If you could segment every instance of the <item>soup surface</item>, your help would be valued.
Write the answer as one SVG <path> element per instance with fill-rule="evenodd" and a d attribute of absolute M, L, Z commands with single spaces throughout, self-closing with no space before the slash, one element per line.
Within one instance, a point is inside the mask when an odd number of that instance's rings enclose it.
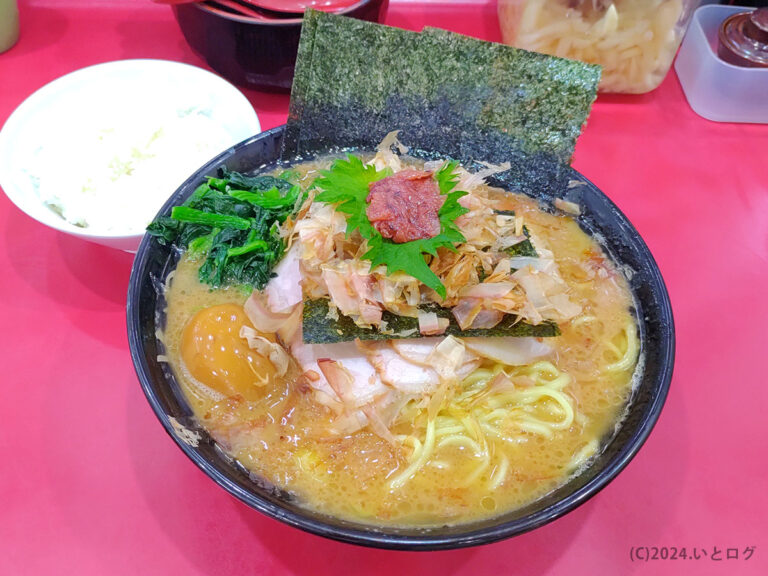
<path fill-rule="evenodd" d="M 489 296 L 477 290 L 514 286 L 503 299 L 527 323 L 556 322 L 561 335 L 551 337 L 466 338 L 440 335 L 441 322 L 419 312 L 420 331 L 437 335 L 424 338 L 309 344 L 296 337 L 259 329 L 246 311 L 249 299 L 263 297 L 240 287 L 212 289 L 198 280 L 199 258 L 184 254 L 167 285 L 167 326 L 163 337 L 167 357 L 197 418 L 217 442 L 249 469 L 292 494 L 308 508 L 359 522 L 392 526 L 432 526 L 464 523 L 494 516 L 528 504 L 563 483 L 592 457 L 617 426 L 631 393 L 639 346 L 631 296 L 626 281 L 596 243 L 567 214 L 541 211 L 535 201 L 493 188 L 459 168 L 458 189 L 472 190 L 461 202 L 470 210 L 455 221 L 469 243 L 493 245 L 487 249 L 440 250 L 430 264 L 448 289 L 444 300 L 422 285 L 413 290 L 412 278 L 378 269 L 377 287 L 386 292 L 386 282 L 400 282 L 400 300 L 381 305 L 390 311 L 428 300 L 457 305 Z M 334 295 L 335 273 L 347 280 L 357 272 L 368 281 L 375 272 L 359 259 L 360 238 L 344 235 L 344 215 L 328 203 L 319 208 L 309 197 L 298 216 L 286 225 L 286 239 L 301 265 L 302 300 Z M 305 191 L 332 158 L 293 167 Z M 536 257 L 509 252 L 498 230 L 532 243 Z M 435 170 L 437 165 L 406 158 L 385 159 L 402 169 Z M 475 257 L 469 275 L 452 282 L 462 262 Z M 328 323 L 337 318 L 343 303 L 328 310 Z M 363 309 L 355 319 L 360 326 L 372 322 Z M 490 221 L 491 232 L 476 229 Z M 361 383 L 360 372 L 372 375 Z M 345 262 L 356 270 L 338 268 Z"/>

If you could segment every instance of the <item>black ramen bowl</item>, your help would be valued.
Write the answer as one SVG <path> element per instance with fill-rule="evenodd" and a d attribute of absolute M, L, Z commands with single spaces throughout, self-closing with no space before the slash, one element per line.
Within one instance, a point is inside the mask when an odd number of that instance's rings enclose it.
<path fill-rule="evenodd" d="M 581 175 L 573 170 L 572 182 L 567 199 L 580 205 L 583 213 L 576 219 L 588 233 L 600 235 L 604 249 L 627 271 L 637 309 L 643 367 L 642 378 L 637 382 L 625 417 L 615 434 L 603 440 L 604 448 L 584 471 L 544 497 L 521 508 L 490 519 L 461 525 L 429 529 L 378 527 L 331 517 L 306 509 L 291 495 L 249 472 L 223 450 L 197 422 L 169 366 L 156 358 L 164 351 L 156 336 L 156 329 L 165 327 L 163 283 L 176 264 L 179 255 L 174 249 L 162 246 L 148 235 L 144 237 L 135 259 L 130 280 L 127 308 L 128 335 L 132 357 L 140 382 L 149 402 L 165 429 L 187 456 L 212 479 L 231 494 L 262 513 L 309 532 L 341 541 L 375 547 L 414 550 L 433 550 L 463 547 L 493 542 L 534 529 L 576 508 L 598 492 L 626 466 L 647 438 L 661 412 L 672 377 L 674 358 L 674 325 L 668 294 L 658 268 L 646 245 L 628 220 L 609 199 Z M 284 126 L 253 137 L 222 153 L 191 176 L 166 203 L 159 214 L 169 215 L 172 207 L 184 202 L 207 175 L 214 175 L 220 165 L 243 173 L 276 163 L 279 157 Z"/>
<path fill-rule="evenodd" d="M 256 18 L 233 13 L 224 6 L 212 2 L 174 4 L 172 8 L 187 43 L 200 56 L 219 74 L 238 85 L 273 91 L 289 91 L 291 88 L 303 18 L 283 17 L 277 13 Z M 363 0 L 336 13 L 368 21 L 381 22 L 385 16 L 389 0 Z"/>

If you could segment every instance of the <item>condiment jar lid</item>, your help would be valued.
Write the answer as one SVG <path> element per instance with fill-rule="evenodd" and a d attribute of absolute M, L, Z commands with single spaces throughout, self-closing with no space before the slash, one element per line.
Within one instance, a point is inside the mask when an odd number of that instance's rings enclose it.
<path fill-rule="evenodd" d="M 751 67 L 768 67 L 768 8 L 760 8 L 753 11 L 735 14 L 723 21 L 719 31 L 719 41 L 718 54 L 724 61 L 738 66 Z"/>

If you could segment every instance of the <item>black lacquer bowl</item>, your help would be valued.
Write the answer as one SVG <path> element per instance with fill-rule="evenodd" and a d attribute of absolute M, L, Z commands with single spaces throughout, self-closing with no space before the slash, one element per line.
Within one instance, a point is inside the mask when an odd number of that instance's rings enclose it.
<path fill-rule="evenodd" d="M 172 5 L 175 17 L 188 44 L 199 55 L 218 73 L 237 85 L 271 91 L 290 91 L 302 25 L 302 18 L 288 17 L 254 18 L 228 12 L 214 2 L 186 2 Z M 381 22 L 385 18 L 389 0 L 361 0 L 352 6 L 336 13 L 372 22 Z"/>
<path fill-rule="evenodd" d="M 417 550 L 431 550 L 464 547 L 492 542 L 534 529 L 574 509 L 599 491 L 625 467 L 647 438 L 662 409 L 671 380 L 674 360 L 674 327 L 669 298 L 658 268 L 646 245 L 628 220 L 607 197 L 581 175 L 573 171 L 572 180 L 582 184 L 569 187 L 568 199 L 581 205 L 580 225 L 590 233 L 599 233 L 604 240 L 603 246 L 619 264 L 632 271 L 630 282 L 637 308 L 644 370 L 621 426 L 613 437 L 605 439 L 606 447 L 586 470 L 543 498 L 523 508 L 491 519 L 469 524 L 431 529 L 378 528 L 322 515 L 302 507 L 288 494 L 255 477 L 226 454 L 197 423 L 169 367 L 156 359 L 163 351 L 155 330 L 164 326 L 162 284 L 175 265 L 178 255 L 170 248 L 161 246 L 151 237 L 145 236 L 137 253 L 130 280 L 127 309 L 128 334 L 132 357 L 143 389 L 154 411 L 168 433 L 191 460 L 219 485 L 250 506 L 285 523 L 319 535 L 342 541 L 375 547 Z M 182 203 L 208 175 L 215 175 L 218 166 L 226 165 L 230 170 L 249 171 L 278 161 L 284 126 L 253 137 L 219 155 L 187 180 L 162 208 L 161 214 L 168 215 L 172 207 Z"/>

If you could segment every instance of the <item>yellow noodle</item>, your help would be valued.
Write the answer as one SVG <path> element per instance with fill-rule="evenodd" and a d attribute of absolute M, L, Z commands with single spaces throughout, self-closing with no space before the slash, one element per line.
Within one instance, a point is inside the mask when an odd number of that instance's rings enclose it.
<path fill-rule="evenodd" d="M 633 324 L 629 324 L 624 328 L 624 333 L 626 336 L 626 350 L 621 359 L 616 362 L 606 366 L 606 371 L 613 372 L 625 371 L 634 366 L 639 352 L 639 343 L 636 332 L 635 326 Z"/>
<path fill-rule="evenodd" d="M 428 460 L 434 450 L 435 442 L 435 424 L 434 420 L 428 420 L 425 441 L 417 459 L 411 463 L 407 468 L 390 483 L 390 487 L 393 489 L 399 488 L 419 470 Z"/>
<path fill-rule="evenodd" d="M 509 460 L 506 455 L 502 454 L 501 462 L 493 471 L 490 478 L 490 482 L 488 486 L 490 491 L 494 491 L 505 481 L 509 467 Z"/>
<path fill-rule="evenodd" d="M 480 440 L 482 433 L 479 428 L 477 421 L 472 417 L 467 415 L 461 419 L 462 423 L 468 434 L 476 440 Z"/>
<path fill-rule="evenodd" d="M 522 390 L 519 392 L 518 401 L 524 403 L 529 404 L 545 398 L 549 398 L 557 402 L 566 414 L 568 418 L 572 421 L 573 417 L 573 409 L 570 400 L 566 394 L 558 390 L 541 387 L 527 390 Z"/>
<path fill-rule="evenodd" d="M 554 436 L 551 427 L 536 420 L 530 419 L 522 419 L 516 423 L 516 426 L 523 431 L 541 435 L 549 439 Z"/>
<path fill-rule="evenodd" d="M 583 316 L 579 316 L 570 321 L 570 326 L 573 328 L 579 328 L 585 325 L 589 326 L 595 323 L 597 319 L 594 315 L 584 315 Z"/>
<path fill-rule="evenodd" d="M 501 432 L 498 428 L 493 426 L 486 422 L 481 421 L 479 424 L 481 429 L 485 432 L 500 439 L 509 441 L 509 439 L 502 437 Z"/>
<path fill-rule="evenodd" d="M 460 425 L 454 425 L 452 426 L 447 426 L 436 429 L 436 437 L 450 436 L 460 434 L 465 430 L 464 426 Z"/>
<path fill-rule="evenodd" d="M 489 422 L 495 420 L 508 417 L 510 412 L 506 409 L 501 408 L 497 408 L 489 412 L 481 415 L 480 418 L 481 421 Z M 498 405 L 504 404 L 503 402 Z M 491 407 L 495 407 L 492 404 Z"/>
<path fill-rule="evenodd" d="M 408 458 L 410 462 L 417 458 L 421 452 L 422 448 L 422 444 L 420 440 L 416 437 L 412 435 L 404 436 L 401 435 L 395 438 L 404 444 L 411 444 L 412 448 L 412 451 Z"/>
<path fill-rule="evenodd" d="M 472 484 L 479 479 L 482 474 L 487 470 L 490 465 L 490 459 L 487 453 L 482 461 L 475 470 L 466 477 L 462 484 L 464 486 L 468 486 Z"/>
<path fill-rule="evenodd" d="M 485 369 L 477 369 L 468 376 L 462 381 L 462 387 L 466 389 L 476 384 L 481 382 L 485 382 L 491 379 L 495 374 L 491 370 Z"/>
<path fill-rule="evenodd" d="M 588 460 L 597 452 L 599 445 L 597 439 L 592 439 L 578 452 L 573 457 L 568 468 L 571 470 L 576 470 Z"/>
<path fill-rule="evenodd" d="M 527 371 L 531 377 L 532 377 L 543 383 L 545 382 L 549 382 L 558 378 L 561 373 L 554 364 L 548 361 L 538 361 L 530 366 Z M 546 377 L 550 374 L 551 378 Z"/>
<path fill-rule="evenodd" d="M 479 444 L 467 436 L 459 434 L 455 434 L 440 440 L 437 445 L 438 448 L 442 448 L 446 446 L 466 446 L 470 448 L 477 457 L 481 456 L 484 452 L 484 451 Z"/>

